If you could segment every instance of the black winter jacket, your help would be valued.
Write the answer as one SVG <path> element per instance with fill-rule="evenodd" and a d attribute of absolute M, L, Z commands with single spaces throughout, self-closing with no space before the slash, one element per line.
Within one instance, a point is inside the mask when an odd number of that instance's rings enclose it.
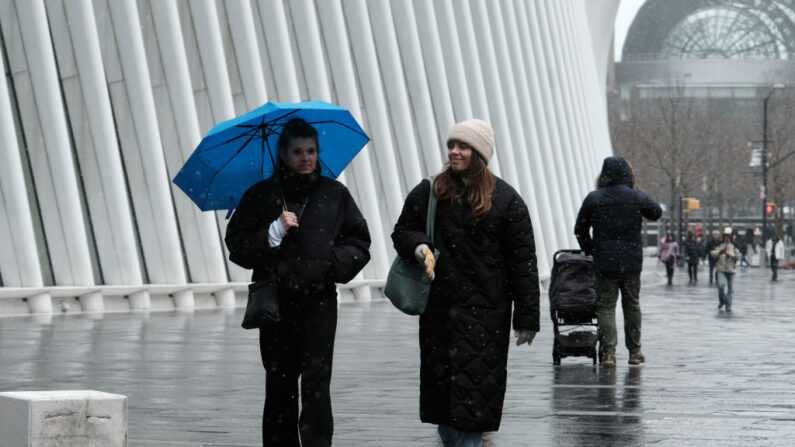
<path fill-rule="evenodd" d="M 280 297 L 286 295 L 296 299 L 307 298 L 336 298 L 335 283 L 347 283 L 369 262 L 370 235 L 365 220 L 346 187 L 335 180 L 317 175 L 312 181 L 300 188 L 291 188 L 290 183 L 282 182 L 288 210 L 300 213 L 299 227 L 291 229 L 278 247 L 270 247 L 268 240 L 269 225 L 281 215 L 283 203 L 278 184 L 273 177 L 253 185 L 243 196 L 228 225 L 225 239 L 229 252 L 230 260 L 244 268 L 253 269 L 252 281 L 260 280 L 274 271 L 278 280 Z"/>
<path fill-rule="evenodd" d="M 453 202 L 445 200 L 438 203 L 435 225 L 435 244 L 424 234 L 430 184 L 426 179 L 414 188 L 408 196 L 392 236 L 396 250 L 402 258 L 413 260 L 416 246 L 425 243 L 440 250 L 427 309 L 420 318 L 421 380 L 420 411 L 422 422 L 449 425 L 460 430 L 481 432 L 497 430 L 500 424 L 506 383 L 506 369 L 513 307 L 513 325 L 515 329 L 539 330 L 539 284 L 532 226 L 527 208 L 520 196 L 506 183 L 498 178 L 490 212 L 479 223 L 471 224 L 471 208 L 465 198 Z"/>
<path fill-rule="evenodd" d="M 627 162 L 622 157 L 609 157 L 605 159 L 600 177 L 600 187 L 588 194 L 583 202 L 578 214 L 574 231 L 581 249 L 594 257 L 594 267 L 602 271 L 637 272 L 642 271 L 642 242 L 641 235 L 642 217 L 654 221 L 658 220 L 662 214 L 662 208 L 644 192 L 640 190 L 633 189 L 632 172 Z M 593 237 L 589 234 L 593 227 Z"/>

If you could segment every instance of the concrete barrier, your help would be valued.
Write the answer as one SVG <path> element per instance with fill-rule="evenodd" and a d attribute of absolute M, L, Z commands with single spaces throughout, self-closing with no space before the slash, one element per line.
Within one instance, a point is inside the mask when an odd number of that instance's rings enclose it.
<path fill-rule="evenodd" d="M 43 447 L 56 445 L 60 447 L 127 447 L 127 400 L 126 396 L 89 390 L 74 390 L 72 391 L 44 391 L 4 392 L 0 393 L 0 446 L 5 447 Z"/>

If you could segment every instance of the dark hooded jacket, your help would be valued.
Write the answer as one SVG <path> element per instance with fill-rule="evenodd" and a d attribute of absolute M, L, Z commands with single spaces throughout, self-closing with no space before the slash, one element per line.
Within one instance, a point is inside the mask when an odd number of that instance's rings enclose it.
<path fill-rule="evenodd" d="M 628 163 L 621 157 L 608 157 L 604 161 L 597 189 L 588 194 L 583 202 L 578 214 L 574 231 L 581 249 L 594 256 L 594 264 L 597 269 L 603 271 L 638 272 L 642 270 L 642 240 L 641 236 L 642 218 L 657 221 L 662 215 L 662 208 L 644 192 L 633 188 L 634 184 L 632 171 Z"/>
<path fill-rule="evenodd" d="M 333 179 L 320 176 L 319 170 L 307 175 L 297 175 L 280 166 L 277 175 L 253 185 L 244 194 L 228 225 L 225 239 L 229 252 L 230 260 L 244 268 L 253 269 L 252 281 L 257 281 L 275 272 L 279 285 L 280 299 L 288 296 L 295 299 L 319 299 L 336 297 L 335 283 L 347 283 L 369 262 L 370 235 L 365 220 L 346 187 Z M 270 247 L 268 237 L 270 224 L 280 216 L 285 200 L 287 209 L 299 215 L 299 227 L 291 229 L 278 247 Z"/>
<path fill-rule="evenodd" d="M 439 201 L 435 223 L 435 244 L 424 234 L 430 188 L 430 182 L 424 180 L 409 193 L 392 236 L 396 250 L 402 258 L 413 260 L 415 247 L 420 244 L 427 244 L 440 250 L 427 308 L 420 318 L 421 371 L 420 376 L 420 413 L 422 422 L 449 425 L 459 430 L 480 432 L 497 430 L 500 424 L 506 383 L 506 372 L 512 313 L 514 329 L 539 330 L 539 285 L 533 231 L 528 211 L 518 192 L 498 178 L 493 198 L 491 211 L 481 220 L 473 224 L 471 207 L 465 198 Z"/>

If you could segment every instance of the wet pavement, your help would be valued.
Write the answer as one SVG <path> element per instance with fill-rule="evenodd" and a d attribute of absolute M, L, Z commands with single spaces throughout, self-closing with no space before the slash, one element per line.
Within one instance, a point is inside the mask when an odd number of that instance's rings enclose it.
<path fill-rule="evenodd" d="M 486 446 L 690 446 L 795 446 L 795 271 L 780 270 L 778 283 L 769 282 L 769 271 L 748 268 L 736 274 L 733 313 L 717 311 L 717 290 L 708 286 L 705 273 L 697 286 L 688 286 L 686 271 L 677 271 L 673 287 L 664 286 L 662 269 L 652 260 L 644 273 L 642 290 L 644 366 L 630 367 L 619 326 L 618 368 L 593 367 L 587 357 L 564 358 L 560 367 L 552 366 L 551 350 L 553 337 L 546 296 L 542 296 L 542 330 L 530 348 L 511 346 L 506 400 L 501 430 L 485 436 Z M 241 330 L 242 309 L 231 311 L 160 312 L 57 315 L 51 318 L 0 317 L 0 391 L 91 389 L 128 396 L 130 446 L 253 446 L 260 445 L 260 422 L 264 392 L 264 374 L 260 363 L 256 332 Z M 401 314 L 384 301 L 367 304 L 344 304 L 340 308 L 332 386 L 336 446 L 440 446 L 434 427 L 420 423 L 418 415 L 418 367 L 417 318 Z"/>

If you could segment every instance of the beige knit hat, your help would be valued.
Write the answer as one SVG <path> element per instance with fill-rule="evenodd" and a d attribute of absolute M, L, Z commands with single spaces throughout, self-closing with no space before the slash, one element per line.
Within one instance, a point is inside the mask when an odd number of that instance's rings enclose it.
<path fill-rule="evenodd" d="M 450 129 L 447 141 L 448 143 L 452 140 L 460 141 L 465 143 L 482 156 L 484 160 L 488 163 L 494 152 L 494 133 L 490 124 L 480 119 L 472 119 L 454 124 Z"/>

